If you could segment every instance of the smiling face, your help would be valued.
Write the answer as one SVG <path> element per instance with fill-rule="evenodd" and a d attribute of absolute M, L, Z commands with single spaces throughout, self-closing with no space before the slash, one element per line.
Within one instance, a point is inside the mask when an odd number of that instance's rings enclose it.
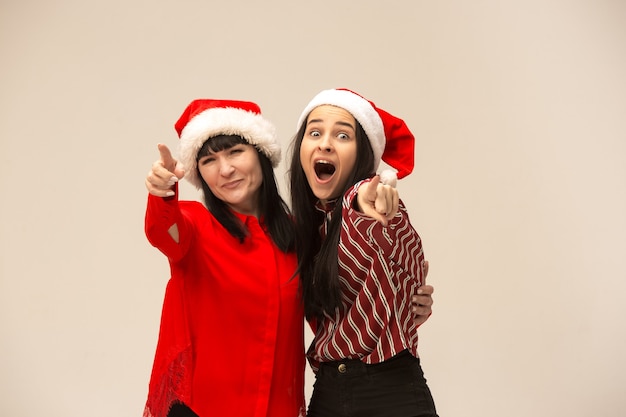
<path fill-rule="evenodd" d="M 246 144 L 237 144 L 233 146 L 216 152 L 209 150 L 208 153 L 198 159 L 198 169 L 201 176 L 208 186 L 212 193 L 226 204 L 233 210 L 241 214 L 258 216 L 258 204 L 259 190 L 263 180 L 262 172 L 258 153 L 252 145 Z"/>
<path fill-rule="evenodd" d="M 300 162 L 313 193 L 324 204 L 329 200 L 340 197 L 355 166 L 357 157 L 356 122 L 353 116 L 347 111 L 339 107 L 328 105 L 322 105 L 312 110 L 306 121 L 306 126 L 300 148 Z"/>

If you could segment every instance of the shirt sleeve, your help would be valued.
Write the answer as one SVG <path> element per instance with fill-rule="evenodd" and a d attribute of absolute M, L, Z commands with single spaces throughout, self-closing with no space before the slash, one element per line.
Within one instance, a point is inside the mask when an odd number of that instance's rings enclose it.
<path fill-rule="evenodd" d="M 370 243 L 371 249 L 382 251 L 390 261 L 404 269 L 416 279 L 419 285 L 423 285 L 423 255 L 421 239 L 416 231 L 410 223 L 408 212 L 402 200 L 399 201 L 398 213 L 389 221 L 386 227 L 375 219 L 368 216 L 354 209 L 354 205 L 360 185 L 371 180 L 367 179 L 356 183 L 345 195 L 343 201 L 343 219 L 347 224 L 348 228 L 355 228 L 361 237 Z"/>
<path fill-rule="evenodd" d="M 348 229 L 352 229 L 357 233 L 351 233 L 352 239 L 362 239 L 366 243 L 360 245 L 364 251 L 370 252 L 366 257 L 372 260 L 368 274 L 377 285 L 380 299 L 375 304 L 378 316 L 388 314 L 395 310 L 394 314 L 401 323 L 397 323 L 404 328 L 411 325 L 410 319 L 411 296 L 417 293 L 417 288 L 424 283 L 424 257 L 421 240 L 417 232 L 412 226 L 404 203 L 400 199 L 398 211 L 386 227 L 376 220 L 357 211 L 352 207 L 361 181 L 345 194 L 343 204 L 343 219 Z"/>
<path fill-rule="evenodd" d="M 183 258 L 189 248 L 192 235 L 190 232 L 192 225 L 188 218 L 183 215 L 178 198 L 178 185 L 175 186 L 175 195 L 171 197 L 160 197 L 149 194 L 147 204 L 145 219 L 145 233 L 148 240 L 152 245 L 158 249 L 172 261 L 177 261 Z M 174 225 L 178 227 L 179 240 L 177 243 L 170 234 L 169 229 Z"/>

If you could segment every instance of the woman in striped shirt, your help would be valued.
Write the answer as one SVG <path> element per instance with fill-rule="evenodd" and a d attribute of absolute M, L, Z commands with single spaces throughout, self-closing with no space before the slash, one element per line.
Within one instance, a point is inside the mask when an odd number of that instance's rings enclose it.
<path fill-rule="evenodd" d="M 396 179 L 408 175 L 413 169 L 414 137 L 403 121 L 389 114 L 358 94 L 346 89 L 324 90 L 314 97 L 301 114 L 295 139 L 290 170 L 293 212 L 296 222 L 299 269 L 306 317 L 313 323 L 315 337 L 308 351 L 308 359 L 317 376 L 308 412 L 309 417 L 332 416 L 437 416 L 434 403 L 421 368 L 417 350 L 417 328 L 420 323 L 413 320 L 409 299 L 424 283 L 427 268 L 419 235 L 410 224 L 407 211 L 393 188 Z M 398 171 L 374 175 L 381 159 Z M 366 206 L 379 212 L 378 219 L 362 214 Z"/>

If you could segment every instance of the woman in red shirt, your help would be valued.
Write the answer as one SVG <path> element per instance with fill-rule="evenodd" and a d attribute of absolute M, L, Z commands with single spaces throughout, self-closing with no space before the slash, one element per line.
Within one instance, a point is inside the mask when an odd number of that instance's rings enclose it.
<path fill-rule="evenodd" d="M 435 406 L 421 368 L 417 350 L 417 323 L 412 319 L 408 302 L 424 283 L 427 269 L 420 237 L 410 224 L 407 211 L 401 200 L 397 212 L 393 209 L 398 195 L 376 192 L 408 174 L 413 170 L 414 137 L 403 121 L 389 114 L 354 92 L 344 89 L 324 90 L 314 97 L 301 114 L 294 142 L 291 169 L 292 210 L 296 221 L 297 250 L 306 317 L 316 322 L 315 336 L 308 352 L 309 361 L 317 375 L 308 412 L 309 417 L 337 417 L 346 416 L 375 417 L 392 416 L 396 417 L 437 416 Z M 379 178 L 375 173 L 381 159 L 398 172 L 383 172 Z M 381 221 L 361 213 L 368 205 L 376 210 Z M 380 199 L 375 195 L 393 195 L 391 200 Z"/>
<path fill-rule="evenodd" d="M 174 159 L 166 145 L 159 145 L 160 158 L 154 164 L 146 179 L 146 186 L 149 192 L 144 228 L 148 240 L 168 258 L 171 274 L 166 290 L 157 345 L 144 417 L 207 416 L 254 417 L 296 417 L 305 415 L 304 384 L 303 308 L 299 297 L 293 225 L 288 209 L 278 192 L 273 170 L 280 160 L 280 149 L 273 125 L 261 116 L 260 108 L 255 103 L 227 100 L 195 100 L 187 107 L 175 126 L 180 138 L 180 162 Z M 203 192 L 204 203 L 179 200 L 177 183 L 184 176 Z"/>

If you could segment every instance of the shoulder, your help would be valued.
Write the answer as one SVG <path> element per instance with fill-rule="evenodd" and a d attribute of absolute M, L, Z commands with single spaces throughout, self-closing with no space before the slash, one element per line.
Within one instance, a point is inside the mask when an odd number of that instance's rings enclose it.
<path fill-rule="evenodd" d="M 197 201 L 184 200 L 179 202 L 179 209 L 183 217 L 187 219 L 192 223 L 207 223 L 207 220 L 215 218 L 214 217 L 211 212 L 201 203 Z"/>
<path fill-rule="evenodd" d="M 342 202 L 344 208 L 353 208 L 354 199 L 357 197 L 360 186 L 364 183 L 371 181 L 371 177 L 357 182 L 354 184 L 345 192 L 343 197 Z"/>
<path fill-rule="evenodd" d="M 203 211 L 209 213 L 208 209 L 201 203 L 199 201 L 187 200 L 182 200 L 178 202 L 182 210 L 183 209 L 184 209 L 188 211 Z"/>

